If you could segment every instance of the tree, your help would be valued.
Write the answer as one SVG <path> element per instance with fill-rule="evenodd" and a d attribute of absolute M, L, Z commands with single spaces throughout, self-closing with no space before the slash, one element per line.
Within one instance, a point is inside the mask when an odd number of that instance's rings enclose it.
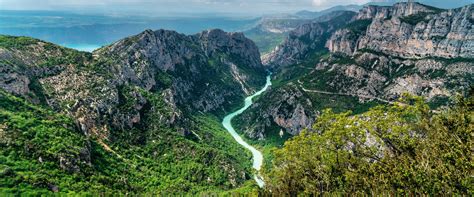
<path fill-rule="evenodd" d="M 301 194 L 340 193 L 352 193 L 375 194 L 388 192 L 393 193 L 411 193 L 450 194 L 455 193 L 472 194 L 474 190 L 472 176 L 474 165 L 472 154 L 474 147 L 472 142 L 473 132 L 473 98 L 472 94 L 467 98 L 459 98 L 457 104 L 440 113 L 433 113 L 421 98 L 406 96 L 398 104 L 390 106 L 378 106 L 363 114 L 353 115 L 349 112 L 336 114 L 329 110 L 325 110 L 310 130 L 305 131 L 285 143 L 283 148 L 275 151 L 275 159 L 271 170 L 264 170 L 267 182 L 266 190 L 274 194 L 294 195 Z"/>

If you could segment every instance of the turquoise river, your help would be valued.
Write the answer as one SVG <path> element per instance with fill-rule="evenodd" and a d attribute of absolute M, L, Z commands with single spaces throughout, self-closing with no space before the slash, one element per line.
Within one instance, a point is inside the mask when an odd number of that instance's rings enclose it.
<path fill-rule="evenodd" d="M 258 172 L 254 176 L 255 180 L 259 187 L 263 187 L 265 183 L 262 177 L 258 173 L 260 170 L 263 163 L 263 156 L 261 152 L 243 140 L 243 138 L 236 132 L 231 123 L 231 120 L 238 115 L 242 113 L 250 107 L 253 103 L 252 99 L 255 97 L 260 95 L 267 90 L 270 85 L 271 87 L 271 77 L 267 75 L 265 86 L 260 90 L 254 94 L 246 98 L 245 99 L 245 106 L 234 112 L 231 113 L 224 118 L 222 123 L 225 128 L 233 137 L 236 141 L 238 143 L 251 152 L 253 157 L 253 168 Z"/>

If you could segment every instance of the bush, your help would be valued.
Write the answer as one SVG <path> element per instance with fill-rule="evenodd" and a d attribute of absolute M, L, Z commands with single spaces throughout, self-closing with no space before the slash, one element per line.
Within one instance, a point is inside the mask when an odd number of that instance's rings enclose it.
<path fill-rule="evenodd" d="M 409 24 L 414 26 L 415 25 L 421 22 L 427 22 L 430 20 L 426 17 L 431 13 L 421 12 L 419 13 L 403 17 L 400 18 L 400 20 L 401 22 Z"/>
<path fill-rule="evenodd" d="M 378 194 L 382 193 L 453 194 L 463 194 L 468 195 L 474 192 L 471 172 L 473 168 L 472 143 L 474 98 L 471 94 L 469 98 L 459 100 L 458 104 L 450 109 L 438 114 L 430 112 L 429 107 L 419 98 L 406 97 L 401 104 L 390 106 L 378 106 L 363 114 L 354 116 L 349 112 L 337 114 L 327 109 L 318 119 L 313 128 L 286 142 L 283 148 L 276 151 L 272 170 L 266 170 L 267 191 L 277 195 L 318 194 L 327 193 Z"/>

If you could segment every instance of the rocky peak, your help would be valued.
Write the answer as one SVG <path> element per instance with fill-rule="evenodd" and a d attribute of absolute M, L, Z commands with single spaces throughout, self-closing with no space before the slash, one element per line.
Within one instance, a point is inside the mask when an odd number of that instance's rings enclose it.
<path fill-rule="evenodd" d="M 210 30 L 194 35 L 186 35 L 167 30 L 147 30 L 139 34 L 121 40 L 95 51 L 92 55 L 58 47 L 44 47 L 32 52 L 32 48 L 37 48 L 41 42 L 34 40 L 24 46 L 14 48 L 0 45 L 0 57 L 6 57 L 14 63 L 0 61 L 1 69 L 7 75 L 0 75 L 0 88 L 27 98 L 31 95 L 41 95 L 41 99 L 46 100 L 44 103 L 59 111 L 65 111 L 76 119 L 78 125 L 84 133 L 107 139 L 111 130 L 129 130 L 136 127 L 145 127 L 151 123 L 143 122 L 151 113 L 159 117 L 156 124 L 174 125 L 179 128 L 181 123 L 186 124 L 189 117 L 185 117 L 183 111 L 198 111 L 219 114 L 238 105 L 243 98 L 265 83 L 265 70 L 261 63 L 258 50 L 254 43 L 239 33 L 227 33 L 220 30 Z M 53 59 L 41 54 L 48 54 L 60 51 Z"/>
<path fill-rule="evenodd" d="M 182 63 L 181 59 L 185 56 L 189 56 L 189 48 L 191 40 L 186 35 L 178 33 L 174 31 L 164 30 L 159 30 L 155 31 L 147 30 L 139 34 L 123 39 L 109 46 L 99 49 L 94 53 L 98 56 L 110 56 L 114 55 L 128 61 L 127 63 L 132 65 L 140 63 L 143 60 L 148 60 L 156 65 L 161 70 L 167 71 L 168 70 L 174 70 L 174 64 Z"/>
<path fill-rule="evenodd" d="M 420 13 L 432 13 L 439 9 L 424 5 L 419 3 L 413 2 L 402 2 L 394 4 L 393 6 L 380 6 L 372 5 L 366 6 L 358 12 L 358 13 L 354 18 L 354 20 L 373 19 L 385 19 L 391 17 L 401 17 L 408 16 Z"/>
<path fill-rule="evenodd" d="M 207 56 L 211 57 L 217 52 L 225 53 L 227 55 L 233 56 L 238 59 L 240 59 L 248 66 L 256 68 L 262 66 L 260 59 L 259 51 L 255 44 L 249 39 L 245 37 L 243 33 L 231 32 L 227 33 L 219 29 L 212 29 L 204 31 L 193 36 L 200 45 L 202 49 L 206 54 Z"/>
<path fill-rule="evenodd" d="M 468 5 L 459 9 L 444 10 L 423 5 L 416 3 L 399 3 L 389 7 L 369 6 L 362 9 L 351 24 L 361 24 L 369 21 L 359 32 L 354 32 L 351 25 L 334 33 L 328 41 L 326 45 L 331 52 L 339 52 L 351 55 L 361 49 L 368 49 L 406 58 L 440 57 L 447 58 L 474 58 L 474 53 L 473 49 L 474 43 L 474 30 L 472 27 L 474 24 L 474 12 L 473 5 Z"/>
<path fill-rule="evenodd" d="M 457 92 L 465 92 L 474 80 L 472 71 L 474 52 L 474 5 L 469 5 L 458 9 L 444 10 L 416 3 L 399 3 L 392 6 L 368 6 L 336 26 L 337 20 L 330 20 L 329 24 L 317 23 L 303 25 L 291 32 L 286 40 L 267 56 L 265 63 L 275 68 L 276 78 L 283 81 L 288 80 L 287 84 L 276 86 L 259 101 L 253 105 L 261 109 L 252 109 L 242 115 L 241 122 L 249 122 L 248 126 L 241 127 L 250 137 L 259 138 L 278 130 L 271 127 L 277 126 L 282 128 L 293 135 L 310 122 L 294 120 L 314 120 L 318 111 L 327 107 L 323 104 L 329 104 L 331 108 L 347 110 L 362 109 L 354 106 L 369 106 L 373 102 L 390 103 L 404 93 L 424 96 L 435 106 L 445 104 L 447 99 Z M 322 41 L 327 41 L 325 47 L 329 49 L 330 54 L 324 54 L 325 50 L 315 50 Z M 286 95 L 291 95 L 297 98 L 294 103 L 288 103 L 291 99 Z M 303 93 L 301 94 L 290 90 L 291 86 Z"/>

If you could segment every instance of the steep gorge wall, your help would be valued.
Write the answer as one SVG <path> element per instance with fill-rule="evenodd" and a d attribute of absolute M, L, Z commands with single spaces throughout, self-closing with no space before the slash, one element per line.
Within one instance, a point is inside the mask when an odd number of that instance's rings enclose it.
<path fill-rule="evenodd" d="M 331 52 L 340 52 L 351 55 L 356 51 L 360 49 L 370 49 L 401 57 L 410 58 L 435 57 L 452 58 L 474 58 L 474 11 L 474 5 L 469 5 L 461 8 L 448 10 L 442 10 L 423 5 L 416 3 L 399 3 L 391 7 L 368 6 L 361 10 L 358 15 L 354 17 L 353 21 L 368 19 L 373 20 L 362 35 L 354 37 L 352 32 L 347 29 L 341 29 L 331 36 L 326 45 Z"/>

